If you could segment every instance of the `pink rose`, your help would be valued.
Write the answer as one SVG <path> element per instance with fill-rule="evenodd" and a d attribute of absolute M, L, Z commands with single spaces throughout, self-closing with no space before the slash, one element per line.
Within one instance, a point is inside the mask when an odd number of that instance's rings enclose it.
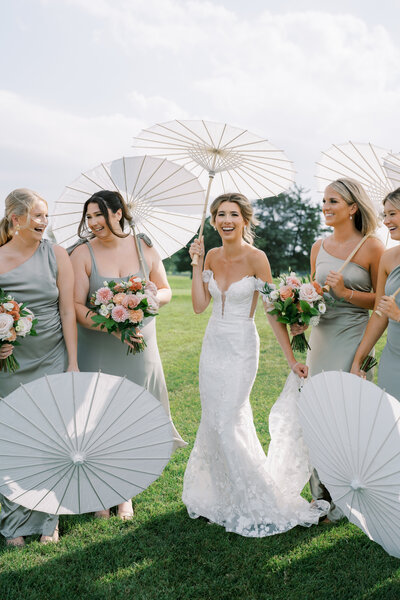
<path fill-rule="evenodd" d="M 111 314 L 112 319 L 116 322 L 121 322 L 121 323 L 125 321 L 129 318 L 129 313 L 126 308 L 119 304 L 120 305 L 117 305 L 112 309 Z"/>
<path fill-rule="evenodd" d="M 129 321 L 132 323 L 139 323 L 143 320 L 144 316 L 144 314 L 142 310 L 140 309 L 136 310 L 129 310 Z"/>
<path fill-rule="evenodd" d="M 126 308 L 133 309 L 137 307 L 141 300 L 137 295 L 133 294 L 126 294 L 124 300 L 123 298 L 122 305 Z"/>
<path fill-rule="evenodd" d="M 126 297 L 126 294 L 124 293 L 118 293 L 114 295 L 113 299 L 113 303 L 117 305 L 119 304 L 123 304 L 124 301 Z"/>
<path fill-rule="evenodd" d="M 157 287 L 152 281 L 148 280 L 145 284 L 145 292 L 147 292 L 151 294 L 152 296 L 156 296 L 157 294 L 158 289 Z"/>
<path fill-rule="evenodd" d="M 286 278 L 287 285 L 289 285 L 293 287 L 300 287 L 301 283 L 301 281 L 296 277 L 292 275 Z"/>
<path fill-rule="evenodd" d="M 8 340 L 10 331 L 13 326 L 14 320 L 12 316 L 10 314 L 6 313 L 1 313 L 0 316 L 0 340 Z"/>
<path fill-rule="evenodd" d="M 285 300 L 289 298 L 294 297 L 294 295 L 292 287 L 290 285 L 286 285 L 279 288 L 279 293 L 282 300 Z"/>
<path fill-rule="evenodd" d="M 111 290 L 107 287 L 103 287 L 98 289 L 95 295 L 95 304 L 107 304 L 112 300 L 113 296 L 113 294 Z"/>
<path fill-rule="evenodd" d="M 303 300 L 309 303 L 312 303 L 316 301 L 320 298 L 320 296 L 317 292 L 313 284 L 309 283 L 305 283 L 300 286 L 299 296 L 300 300 Z"/>

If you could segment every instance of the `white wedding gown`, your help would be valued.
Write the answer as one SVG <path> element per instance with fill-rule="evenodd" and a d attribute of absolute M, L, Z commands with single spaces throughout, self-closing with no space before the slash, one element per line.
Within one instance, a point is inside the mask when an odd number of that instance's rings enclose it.
<path fill-rule="evenodd" d="M 282 493 L 269 470 L 267 460 L 255 430 L 249 396 L 257 372 L 259 353 L 259 338 L 251 312 L 255 307 L 260 281 L 253 277 L 246 277 L 232 284 L 225 293 L 221 293 L 211 271 L 203 271 L 203 280 L 208 284 L 210 293 L 213 298 L 213 310 L 204 337 L 200 361 L 199 377 L 202 412 L 200 424 L 184 477 L 183 500 L 191 518 L 202 516 L 213 522 L 224 526 L 227 531 L 250 537 L 262 537 L 284 532 L 298 525 L 308 526 L 318 523 L 319 518 L 329 510 L 329 503 L 322 501 L 312 505 L 298 495 Z"/>

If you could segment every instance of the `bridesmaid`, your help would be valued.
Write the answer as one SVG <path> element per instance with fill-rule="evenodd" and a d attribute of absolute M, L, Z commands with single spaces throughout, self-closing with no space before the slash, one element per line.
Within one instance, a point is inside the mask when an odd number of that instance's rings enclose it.
<path fill-rule="evenodd" d="M 26 302 L 38 321 L 36 327 L 37 337 L 26 337 L 16 349 L 10 343 L 0 346 L 0 360 L 14 353 L 21 367 L 14 373 L 0 372 L 0 396 L 4 397 L 13 391 L 22 383 L 27 383 L 46 374 L 59 373 L 65 370 L 77 371 L 77 338 L 76 321 L 73 300 L 73 270 L 66 251 L 58 246 L 54 246 L 47 240 L 42 239 L 47 223 L 47 203 L 36 193 L 27 189 L 16 189 L 7 196 L 5 203 L 5 215 L 0 224 L 0 287 L 14 297 L 17 302 Z M 1 508 L 0 519 L 0 532 L 7 540 L 7 545 L 24 546 L 24 536 L 41 534 L 40 542 L 58 541 L 58 518 L 53 515 L 27 509 L 12 502 L 0 495 Z"/>
<path fill-rule="evenodd" d="M 378 375 L 378 385 L 400 401 L 400 291 L 394 300 L 391 296 L 400 286 L 400 244 L 384 252 L 379 266 L 377 292 L 374 312 L 371 317 L 363 338 L 355 355 L 351 372 L 360 375 L 360 367 L 364 359 L 388 326 L 387 341 L 380 360 Z M 400 241 L 400 187 L 386 196 L 383 202 L 384 208 L 384 223 L 388 229 L 393 240 Z M 380 312 L 382 316 L 377 315 L 376 310 Z"/>
<path fill-rule="evenodd" d="M 75 274 L 75 302 L 78 324 L 78 355 L 81 371 L 96 371 L 100 369 L 104 372 L 120 376 L 126 376 L 132 381 L 147 388 L 163 405 L 168 415 L 170 415 L 168 395 L 156 338 L 156 322 L 154 318 L 147 318 L 142 330 L 147 346 L 144 351 L 135 355 L 127 354 L 125 345 L 121 341 L 117 334 L 111 335 L 99 328 L 94 328 L 92 319 L 88 312 L 90 296 L 103 285 L 105 280 L 123 281 L 135 275 L 145 279 L 149 278 L 157 291 L 157 299 L 161 307 L 171 300 L 171 291 L 161 259 L 148 238 L 136 240 L 130 233 L 124 233 L 125 222 L 130 220 L 129 211 L 121 195 L 113 191 L 98 191 L 85 202 L 82 218 L 78 230 L 82 243 L 73 249 L 71 258 Z M 119 505 L 117 514 L 125 520 L 133 517 L 132 504 L 130 500 Z M 174 427 L 174 448 L 187 445 Z M 108 518 L 109 510 L 97 512 L 95 516 Z"/>
<path fill-rule="evenodd" d="M 332 182 L 325 190 L 322 208 L 326 225 L 333 228 L 333 233 L 323 240 L 316 240 L 311 251 L 311 272 L 320 285 L 330 285 L 330 294 L 335 301 L 321 317 L 319 325 L 312 328 L 309 341 L 311 349 L 308 354 L 307 361 L 310 377 L 323 371 L 340 370 L 349 372 L 352 365 L 354 354 L 361 340 L 368 322 L 369 310 L 374 306 L 379 261 L 384 249 L 383 244 L 374 237 L 367 238 L 350 262 L 341 273 L 337 272 L 345 260 L 365 235 L 373 233 L 377 226 L 377 216 L 373 205 L 362 186 L 355 180 L 344 178 Z M 310 481 L 311 492 L 314 500 L 323 499 L 331 501 L 329 493 L 320 481 L 314 469 Z M 335 521 L 341 518 L 341 511 L 332 504 L 327 517 L 328 521 Z"/>

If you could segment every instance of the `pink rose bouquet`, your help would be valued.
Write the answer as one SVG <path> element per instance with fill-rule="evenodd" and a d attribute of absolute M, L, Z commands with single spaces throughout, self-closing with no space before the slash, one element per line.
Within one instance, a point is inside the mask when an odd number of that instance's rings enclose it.
<path fill-rule="evenodd" d="M 25 303 L 17 303 L 12 296 L 7 294 L 0 288 L 0 345 L 9 344 L 16 346 L 20 346 L 19 338 L 29 335 L 36 336 L 35 326 L 37 322 L 32 311 L 28 309 Z M 5 359 L 0 359 L 0 370 L 13 373 L 17 371 L 20 366 L 13 353 Z"/>
<path fill-rule="evenodd" d="M 280 276 L 278 285 L 266 283 L 261 287 L 260 291 L 267 310 L 271 315 L 277 315 L 277 320 L 282 323 L 289 325 L 295 324 L 317 326 L 321 315 L 325 313 L 327 300 L 324 297 L 321 286 L 315 281 L 309 281 L 306 277 L 298 278 L 295 273 L 291 272 Z M 292 337 L 291 346 L 295 351 L 304 352 L 310 348 L 304 333 Z"/>
<path fill-rule="evenodd" d="M 143 280 L 138 277 L 132 277 L 126 282 L 104 281 L 104 287 L 99 288 L 90 298 L 90 304 L 96 314 L 91 317 L 94 322 L 94 327 L 100 325 L 100 328 L 107 330 L 109 334 L 120 331 L 122 342 L 140 334 L 139 328 L 145 317 L 157 315 L 159 304 L 156 297 L 157 288 L 152 282 Z M 128 346 L 127 354 L 141 352 L 147 347 L 143 338 L 139 341 L 133 342 L 133 348 Z"/>

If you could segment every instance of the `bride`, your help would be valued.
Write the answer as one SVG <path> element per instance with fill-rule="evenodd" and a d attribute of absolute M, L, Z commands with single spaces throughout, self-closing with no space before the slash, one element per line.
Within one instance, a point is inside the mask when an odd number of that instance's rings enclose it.
<path fill-rule="evenodd" d="M 202 516 L 231 532 L 250 537 L 261 537 L 284 532 L 298 525 L 309 526 L 317 522 L 330 506 L 327 502 L 319 501 L 311 505 L 299 496 L 287 496 L 279 489 L 268 468 L 267 460 L 255 430 L 249 396 L 257 372 L 259 353 L 259 337 L 253 320 L 258 298 L 258 290 L 264 281 L 273 282 L 268 260 L 263 252 L 253 247 L 252 228 L 255 222 L 251 205 L 242 194 L 230 193 L 217 197 L 211 205 L 211 222 L 221 237 L 223 246 L 208 251 L 203 271 L 204 244 L 202 240 L 195 240 L 190 249 L 190 255 L 199 254 L 199 264 L 193 267 L 192 300 L 194 311 L 199 314 L 205 310 L 213 297 L 213 310 L 204 337 L 200 361 L 199 380 L 202 415 L 194 446 L 185 472 L 182 498 L 192 519 Z M 307 377 L 307 367 L 295 361 L 286 328 L 273 317 L 267 315 L 278 341 L 293 372 L 300 377 Z"/>

